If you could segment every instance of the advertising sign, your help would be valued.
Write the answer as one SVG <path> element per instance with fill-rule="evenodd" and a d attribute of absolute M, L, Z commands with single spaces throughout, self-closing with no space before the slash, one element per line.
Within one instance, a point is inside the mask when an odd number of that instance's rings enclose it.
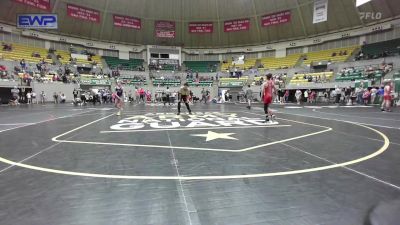
<path fill-rule="evenodd" d="M 83 20 L 99 23 L 100 21 L 100 12 L 96 10 L 83 7 L 71 4 L 67 4 L 67 15 L 71 17 Z"/>
<path fill-rule="evenodd" d="M 57 14 L 21 14 L 17 15 L 17 26 L 18 28 L 27 29 L 58 29 L 58 19 Z"/>
<path fill-rule="evenodd" d="M 249 30 L 250 26 L 250 20 L 248 19 L 242 19 L 240 20 L 235 20 L 225 21 L 224 24 L 224 32 L 234 32 L 238 31 Z"/>

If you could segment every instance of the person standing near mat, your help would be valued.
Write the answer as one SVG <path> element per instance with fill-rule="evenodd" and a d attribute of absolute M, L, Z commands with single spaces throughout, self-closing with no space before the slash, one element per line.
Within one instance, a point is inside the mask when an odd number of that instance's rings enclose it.
<path fill-rule="evenodd" d="M 192 114 L 191 110 L 188 103 L 190 94 L 190 90 L 188 86 L 188 83 L 184 83 L 184 84 L 183 88 L 182 86 L 178 93 L 178 111 L 177 115 L 180 115 L 181 109 L 181 103 L 184 102 L 189 113 L 190 114 Z"/>
<path fill-rule="evenodd" d="M 169 87 L 167 87 L 165 91 L 163 93 L 162 98 L 164 106 L 166 106 L 166 104 L 167 102 L 169 106 L 171 105 L 170 98 L 171 93 L 169 89 Z"/>
<path fill-rule="evenodd" d="M 262 94 L 261 94 L 264 104 L 264 110 L 266 117 L 266 118 L 265 122 L 269 124 L 273 123 L 275 118 L 275 116 L 271 110 L 269 109 L 269 105 L 272 103 L 273 95 L 275 92 L 275 87 L 274 82 L 272 79 L 272 74 L 270 73 L 268 74 L 267 75 L 267 81 L 263 83 L 262 88 Z"/>
<path fill-rule="evenodd" d="M 381 107 L 381 111 L 391 112 L 392 99 L 393 83 L 391 81 L 387 81 L 384 87 L 383 103 L 382 103 Z"/>
<path fill-rule="evenodd" d="M 251 104 L 253 97 L 253 92 L 250 85 L 248 85 L 248 87 L 245 93 L 245 96 L 247 100 L 248 106 L 246 108 L 250 110 L 251 108 Z"/>
<path fill-rule="evenodd" d="M 118 82 L 116 87 L 115 90 L 115 105 L 118 109 L 119 110 L 116 115 L 119 116 L 121 115 L 121 111 L 123 106 L 123 88 L 120 82 Z"/>

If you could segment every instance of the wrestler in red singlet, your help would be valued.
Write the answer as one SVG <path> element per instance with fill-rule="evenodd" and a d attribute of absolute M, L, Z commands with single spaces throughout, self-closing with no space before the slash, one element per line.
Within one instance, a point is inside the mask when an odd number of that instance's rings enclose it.
<path fill-rule="evenodd" d="M 272 112 L 269 108 L 269 106 L 272 102 L 273 96 L 273 94 L 275 91 L 274 81 L 272 79 L 272 74 L 268 74 L 267 77 L 267 81 L 263 84 L 262 89 L 262 97 L 264 104 L 264 111 L 266 115 L 266 122 L 269 122 L 271 118 L 272 121 L 274 117 L 274 116 Z"/>
<path fill-rule="evenodd" d="M 391 82 L 389 82 L 385 85 L 384 90 L 384 100 L 382 106 L 382 111 L 385 111 L 389 112 L 391 111 L 392 97 L 392 91 L 393 87 Z"/>

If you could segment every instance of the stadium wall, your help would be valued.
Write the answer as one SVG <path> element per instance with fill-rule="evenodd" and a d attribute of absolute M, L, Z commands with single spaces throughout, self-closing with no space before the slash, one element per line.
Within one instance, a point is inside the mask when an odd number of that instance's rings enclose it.
<path fill-rule="evenodd" d="M 221 59 L 221 55 L 227 55 L 237 53 L 244 53 L 248 54 L 261 52 L 276 51 L 279 53 L 275 56 L 282 56 L 286 54 L 288 49 L 303 47 L 320 44 L 331 41 L 345 39 L 352 37 L 359 37 L 359 45 L 363 44 L 363 40 L 366 40 L 365 35 L 372 35 L 398 29 L 400 24 L 400 19 L 356 29 L 324 35 L 284 42 L 272 43 L 263 45 L 229 48 L 212 48 L 206 49 L 182 48 L 182 52 L 193 57 L 197 55 L 219 55 L 218 59 Z M 148 47 L 144 45 L 126 45 L 108 42 L 103 42 L 79 38 L 52 34 L 30 30 L 21 31 L 12 26 L 4 24 L 0 24 L 0 31 L 8 33 L 20 34 L 25 37 L 30 37 L 39 40 L 45 40 L 53 42 L 59 42 L 67 44 L 75 44 L 85 46 L 92 49 L 98 49 L 120 51 L 134 53 L 142 53 Z M 395 34 L 400 33 L 396 31 Z"/>

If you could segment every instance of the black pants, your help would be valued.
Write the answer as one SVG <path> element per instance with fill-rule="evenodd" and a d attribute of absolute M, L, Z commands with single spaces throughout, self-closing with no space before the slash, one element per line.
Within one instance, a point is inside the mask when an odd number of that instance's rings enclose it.
<path fill-rule="evenodd" d="M 340 103 L 341 98 L 341 94 L 337 94 L 336 97 L 336 103 Z"/>
<path fill-rule="evenodd" d="M 189 113 L 191 113 L 191 109 L 190 108 L 187 100 L 188 96 L 181 96 L 181 98 L 178 103 L 178 111 L 180 114 L 181 110 L 181 102 L 184 102 Z"/>
<path fill-rule="evenodd" d="M 163 98 L 164 107 L 166 104 L 167 102 L 170 106 L 171 103 L 170 102 L 170 97 L 171 96 L 167 95 Z"/>

